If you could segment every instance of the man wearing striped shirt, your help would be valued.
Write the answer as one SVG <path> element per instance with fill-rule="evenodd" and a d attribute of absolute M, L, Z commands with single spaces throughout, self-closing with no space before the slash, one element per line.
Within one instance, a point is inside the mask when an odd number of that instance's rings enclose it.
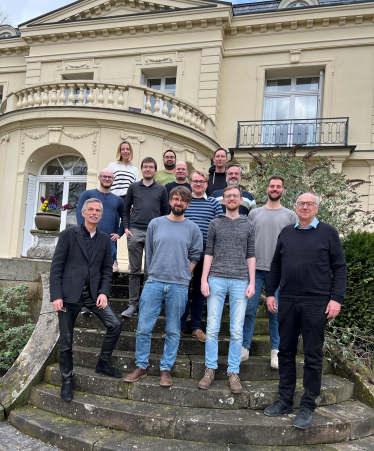
<path fill-rule="evenodd" d="M 196 223 L 199 227 L 203 236 L 203 244 L 205 250 L 208 230 L 210 222 L 216 217 L 223 214 L 222 208 L 218 201 L 206 195 L 206 191 L 208 180 L 208 175 L 202 171 L 196 170 L 191 173 L 190 180 L 192 191 L 192 200 L 185 213 L 185 217 Z M 204 250 L 201 257 L 201 258 L 195 266 L 192 283 L 191 323 L 192 337 L 197 338 L 200 342 L 205 342 L 206 336 L 201 327 L 202 318 L 205 299 L 201 292 L 201 280 L 204 256 Z M 189 312 L 190 303 L 187 303 L 186 310 L 181 319 L 181 336 L 186 327 L 186 322 Z"/>

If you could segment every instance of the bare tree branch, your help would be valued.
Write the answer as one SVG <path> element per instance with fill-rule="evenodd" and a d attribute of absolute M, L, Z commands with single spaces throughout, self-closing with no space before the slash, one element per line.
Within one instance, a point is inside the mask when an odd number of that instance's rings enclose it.
<path fill-rule="evenodd" d="M 0 7 L 0 26 L 5 24 L 9 23 L 10 19 L 8 13 Z"/>

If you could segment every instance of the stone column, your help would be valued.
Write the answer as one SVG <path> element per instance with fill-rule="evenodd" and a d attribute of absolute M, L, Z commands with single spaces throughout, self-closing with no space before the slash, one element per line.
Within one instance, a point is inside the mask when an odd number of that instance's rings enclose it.
<path fill-rule="evenodd" d="M 34 242 L 27 252 L 27 258 L 35 260 L 52 260 L 57 242 L 60 232 L 56 232 L 40 230 L 30 230 L 30 232 L 33 236 Z"/>

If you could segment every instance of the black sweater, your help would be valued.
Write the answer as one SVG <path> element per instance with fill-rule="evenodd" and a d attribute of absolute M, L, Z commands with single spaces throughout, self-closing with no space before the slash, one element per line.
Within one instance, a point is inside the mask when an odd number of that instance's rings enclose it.
<path fill-rule="evenodd" d="M 130 212 L 132 207 L 131 220 L 131 228 L 143 230 L 147 230 L 149 224 L 152 219 L 169 214 L 169 207 L 168 196 L 166 188 L 158 183 L 154 182 L 149 186 L 144 185 L 142 179 L 141 181 L 133 183 L 129 186 L 125 200 L 123 223 L 124 229 L 129 228 L 130 220 Z"/>
<path fill-rule="evenodd" d="M 295 298 L 315 296 L 331 296 L 332 300 L 342 303 L 346 294 L 347 276 L 347 268 L 343 250 L 338 234 L 335 228 L 325 223 L 319 222 L 316 228 L 300 230 L 293 225 L 286 226 L 279 235 L 271 266 L 266 292 L 267 296 L 274 296 L 276 289 L 280 284 L 280 295 L 289 298 Z"/>

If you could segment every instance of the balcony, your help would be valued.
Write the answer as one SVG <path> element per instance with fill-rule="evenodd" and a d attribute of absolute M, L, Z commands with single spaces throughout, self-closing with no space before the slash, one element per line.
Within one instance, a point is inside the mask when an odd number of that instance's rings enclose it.
<path fill-rule="evenodd" d="M 348 126 L 349 118 L 343 118 L 293 119 L 285 120 L 240 121 L 238 121 L 236 148 L 271 147 L 290 147 L 299 144 L 306 146 L 348 146 Z"/>
<path fill-rule="evenodd" d="M 148 87 L 130 84 L 122 85 L 83 80 L 74 82 L 46 83 L 25 87 L 8 95 L 1 105 L 1 115 L 16 110 L 32 109 L 38 107 L 69 107 L 74 108 L 79 107 L 108 109 L 133 112 L 161 118 L 175 123 L 179 123 L 213 137 L 215 125 L 212 119 L 200 109 L 192 104 L 174 96 Z"/>

